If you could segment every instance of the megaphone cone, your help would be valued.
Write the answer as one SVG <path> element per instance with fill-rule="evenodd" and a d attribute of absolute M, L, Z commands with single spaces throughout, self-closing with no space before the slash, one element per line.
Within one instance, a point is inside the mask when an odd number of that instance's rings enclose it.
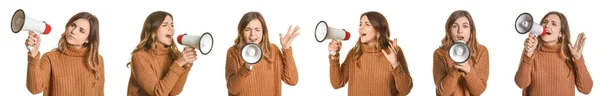
<path fill-rule="evenodd" d="M 515 28 L 518 33 L 523 34 L 530 32 L 536 36 L 544 36 L 546 33 L 546 28 L 545 28 L 539 24 L 533 21 L 533 18 L 531 14 L 525 12 L 525 13 L 520 14 L 517 18 L 515 22 Z"/>
<path fill-rule="evenodd" d="M 214 42 L 213 39 L 212 35 L 209 33 L 207 32 L 200 36 L 193 36 L 185 34 L 179 35 L 177 38 L 177 42 L 182 45 L 193 47 L 197 49 L 202 53 L 200 54 L 206 55 L 211 52 L 213 45 Z"/>
<path fill-rule="evenodd" d="M 262 58 L 262 49 L 258 44 L 254 43 L 247 43 L 241 50 L 241 56 L 245 63 L 250 64 L 255 64 L 259 62 Z"/>
<path fill-rule="evenodd" d="M 11 31 L 12 29 L 13 33 L 17 33 L 21 31 L 32 31 L 37 33 L 38 34 L 49 34 L 51 30 L 51 26 L 43 21 L 39 21 L 29 17 L 27 17 L 22 9 L 18 9 L 13 15 L 12 19 L 11 20 Z"/>
<path fill-rule="evenodd" d="M 29 17 L 25 15 L 24 11 L 22 9 L 18 9 L 13 15 L 11 19 L 11 29 L 13 33 L 18 33 L 22 31 L 32 31 L 37 34 L 43 34 L 45 35 L 50 33 L 51 29 L 50 25 L 43 21 L 39 21 Z M 30 45 L 26 47 L 28 48 L 26 49 L 31 50 L 32 46 Z"/>
<path fill-rule="evenodd" d="M 451 45 L 448 51 L 448 54 L 451 60 L 456 63 L 463 63 L 465 62 L 469 59 L 470 55 L 470 50 L 467 44 L 462 40 L 458 40 L 458 41 Z"/>
<path fill-rule="evenodd" d="M 318 42 L 322 42 L 326 39 L 344 40 L 348 40 L 350 37 L 350 33 L 342 29 L 332 28 L 334 27 L 329 27 L 325 21 L 321 21 L 316 25 L 315 32 L 315 38 Z"/>

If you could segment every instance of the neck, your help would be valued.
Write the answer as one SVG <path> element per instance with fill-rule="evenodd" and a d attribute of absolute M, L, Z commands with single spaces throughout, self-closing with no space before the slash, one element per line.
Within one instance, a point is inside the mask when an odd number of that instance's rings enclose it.
<path fill-rule="evenodd" d="M 377 42 L 373 41 L 368 42 L 364 43 L 369 46 L 375 46 Z"/>
<path fill-rule="evenodd" d="M 75 49 L 79 49 L 83 48 L 83 45 L 71 45 L 69 46 Z"/>
<path fill-rule="evenodd" d="M 546 42 L 543 43 L 543 44 L 552 46 L 556 44 L 557 44 L 557 40 L 554 41 Z"/>

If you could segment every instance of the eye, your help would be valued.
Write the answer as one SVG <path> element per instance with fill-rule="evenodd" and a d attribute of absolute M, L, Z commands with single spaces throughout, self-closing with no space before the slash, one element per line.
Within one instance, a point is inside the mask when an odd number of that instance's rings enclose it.
<path fill-rule="evenodd" d="M 81 32 L 79 33 L 85 33 L 83 29 L 81 27 L 79 31 Z"/>
<path fill-rule="evenodd" d="M 459 26 L 457 25 L 452 25 L 452 28 L 457 28 Z"/>
<path fill-rule="evenodd" d="M 71 23 L 70 26 L 76 26 L 75 23 Z"/>
<path fill-rule="evenodd" d="M 553 26 L 557 26 L 557 24 L 556 23 L 552 23 Z"/>
<path fill-rule="evenodd" d="M 463 25 L 463 28 L 469 28 L 469 26 L 467 25 Z"/>
<path fill-rule="evenodd" d="M 174 24 L 171 24 L 171 27 L 174 27 Z"/>

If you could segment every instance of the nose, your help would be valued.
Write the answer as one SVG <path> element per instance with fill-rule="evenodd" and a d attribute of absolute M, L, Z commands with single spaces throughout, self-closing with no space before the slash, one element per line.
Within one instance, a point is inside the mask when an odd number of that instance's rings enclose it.
<path fill-rule="evenodd" d="M 462 33 L 463 29 L 462 31 L 461 28 L 457 28 L 457 32 L 458 34 Z"/>
<path fill-rule="evenodd" d="M 170 31 L 174 31 L 174 27 L 172 25 L 168 27 L 169 32 Z"/>
<path fill-rule="evenodd" d="M 76 27 L 72 29 L 72 31 L 71 29 L 69 33 L 72 34 L 76 33 L 75 30 L 79 29 Z"/>

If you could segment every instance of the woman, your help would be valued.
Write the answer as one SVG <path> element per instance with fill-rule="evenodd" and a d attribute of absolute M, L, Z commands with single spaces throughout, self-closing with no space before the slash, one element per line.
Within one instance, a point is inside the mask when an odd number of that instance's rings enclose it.
<path fill-rule="evenodd" d="M 523 89 L 523 95 L 532 96 L 575 96 L 575 85 L 579 91 L 584 94 L 589 94 L 593 86 L 593 82 L 588 71 L 583 59 L 582 52 L 586 38 L 583 32 L 579 34 L 575 46 L 572 46 L 570 42 L 570 31 L 567 19 L 562 13 L 552 11 L 548 13 L 542 18 L 541 25 L 546 28 L 547 33 L 543 36 L 536 37 L 531 33 L 524 43 L 525 48 L 522 54 L 520 65 L 515 77 L 515 82 L 519 88 Z"/>
<path fill-rule="evenodd" d="M 287 85 L 296 86 L 298 79 L 298 74 L 292 52 L 291 43 L 299 34 L 299 27 L 296 27 L 292 30 L 290 26 L 286 35 L 280 34 L 281 52 L 275 44 L 270 43 L 268 36 L 268 30 L 264 17 L 258 12 L 247 12 L 241 19 L 238 26 L 238 35 L 234 45 L 229 48 L 227 52 L 226 65 L 226 76 L 228 92 L 229 96 L 281 96 L 281 81 L 284 81 Z M 242 47 L 251 42 L 259 45 L 262 50 L 263 58 L 257 63 L 252 65 L 246 64 L 240 55 Z"/>
<path fill-rule="evenodd" d="M 172 38 L 174 31 L 174 26 L 173 19 L 171 14 L 163 11 L 157 11 L 150 14 L 146 19 L 141 33 L 140 42 L 131 54 L 132 54 L 132 59 L 130 63 L 132 68 L 131 71 L 132 71 L 128 87 L 128 96 L 158 96 L 177 95 L 182 92 L 185 83 L 193 62 L 197 59 L 195 50 L 191 47 L 185 47 L 183 51 L 179 51 Z"/>
<path fill-rule="evenodd" d="M 439 96 L 480 96 L 486 89 L 489 72 L 489 59 L 487 47 L 478 43 L 476 33 L 475 25 L 469 12 L 463 10 L 459 10 L 452 13 L 447 20 L 445 27 L 445 36 L 442 40 L 442 46 L 435 50 L 433 58 L 433 75 L 436 88 L 436 94 Z M 470 55 L 468 60 L 463 63 L 456 63 L 450 59 L 448 51 L 450 47 L 454 42 L 458 42 L 460 40 L 465 42 L 470 50 Z"/>
<path fill-rule="evenodd" d="M 99 26 L 98 19 L 93 15 L 87 12 L 80 12 L 69 19 L 69 20 L 65 26 L 65 31 L 61 36 L 58 46 L 53 50 L 42 55 L 40 60 L 39 50 L 39 46 L 41 42 L 41 37 L 32 32 L 29 33 L 29 36 L 25 42 L 25 46 L 33 46 L 33 48 L 29 50 L 28 55 L 27 86 L 28 90 L 33 94 L 37 94 L 43 92 L 45 96 L 104 96 L 104 70 L 103 57 L 98 53 L 99 47 Z"/>
<path fill-rule="evenodd" d="M 351 96 L 390 96 L 407 95 L 413 87 L 412 79 L 408 70 L 407 64 L 401 48 L 396 44 L 398 39 L 390 40 L 390 32 L 386 18 L 380 13 L 372 11 L 361 14 L 359 32 L 360 36 L 358 41 L 350 51 L 341 66 L 339 62 L 339 52 L 342 46 L 340 41 L 333 40 L 329 45 L 328 52 L 334 51 L 338 54 L 329 56 L 330 64 L 330 80 L 334 89 L 338 89 L 344 86 L 349 82 L 348 95 Z"/>

